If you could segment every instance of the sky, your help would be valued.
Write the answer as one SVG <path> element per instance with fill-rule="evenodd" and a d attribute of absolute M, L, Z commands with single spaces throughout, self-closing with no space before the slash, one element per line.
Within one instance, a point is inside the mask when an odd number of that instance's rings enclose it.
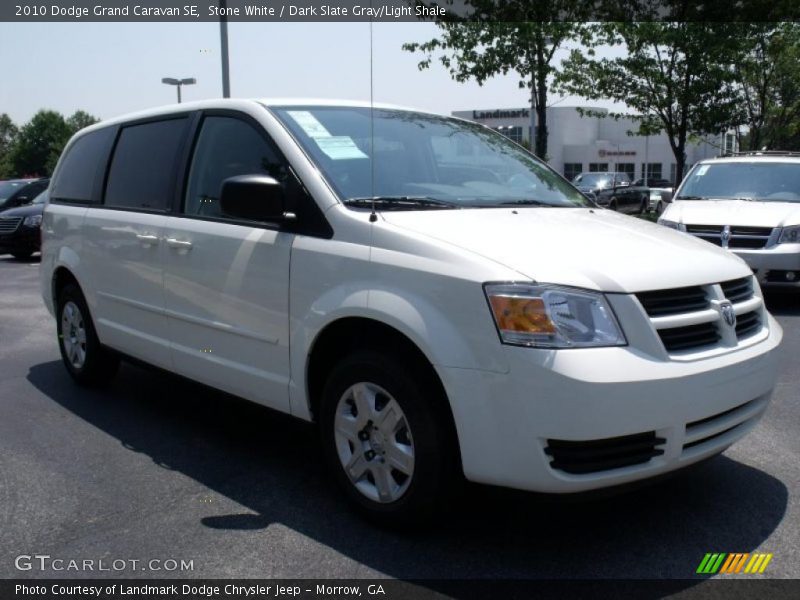
<path fill-rule="evenodd" d="M 184 101 L 222 97 L 218 23 L 78 23 L 0 23 L 0 59 L 3 64 L 0 88 L 0 113 L 6 112 L 20 125 L 41 108 L 53 109 L 68 115 L 80 108 L 101 119 L 176 101 L 176 88 L 161 83 L 161 77 L 195 77 L 198 84 L 182 88 Z M 370 100 L 369 23 L 285 23 L 228 23 L 232 97 L 292 97 Z M 403 42 L 429 40 L 438 33 L 434 23 L 374 23 L 373 38 L 374 100 L 447 114 L 455 110 L 523 107 L 529 104 L 528 92 L 519 89 L 516 75 L 498 76 L 480 86 L 474 82 L 456 83 L 439 63 L 422 72 L 416 67 L 422 56 L 401 50 Z M 588 105 L 583 99 L 573 97 L 550 100 L 563 106 Z M 613 103 L 594 101 L 589 105 L 613 108 Z"/>

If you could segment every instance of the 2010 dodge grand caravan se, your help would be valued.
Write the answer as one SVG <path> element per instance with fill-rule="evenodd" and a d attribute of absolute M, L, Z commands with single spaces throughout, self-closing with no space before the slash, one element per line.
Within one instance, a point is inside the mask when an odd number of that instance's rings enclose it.
<path fill-rule="evenodd" d="M 574 492 L 629 482 L 671 471 L 720 452 L 751 430 L 765 411 L 775 379 L 780 327 L 766 311 L 758 283 L 742 259 L 685 234 L 595 207 L 557 173 L 503 136 L 477 124 L 421 112 L 353 103 L 221 100 L 173 106 L 108 121 L 80 131 L 68 144 L 56 168 L 43 224 L 42 293 L 56 321 L 61 352 L 68 372 L 80 383 L 97 383 L 112 377 L 121 355 L 132 357 L 320 425 L 326 459 L 352 500 L 370 515 L 396 522 L 427 515 L 463 473 L 469 480 L 544 492 Z M 652 255 L 668 255 L 672 259 L 654 267 Z"/>

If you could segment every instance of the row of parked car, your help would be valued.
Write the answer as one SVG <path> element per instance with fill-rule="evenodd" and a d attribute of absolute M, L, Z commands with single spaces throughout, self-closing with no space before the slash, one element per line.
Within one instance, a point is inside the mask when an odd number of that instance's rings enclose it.
<path fill-rule="evenodd" d="M 49 178 L 28 178 L 0 181 L 0 254 L 10 254 L 17 259 L 22 260 L 29 258 L 33 253 L 39 251 L 41 242 L 40 228 L 49 182 Z"/>
<path fill-rule="evenodd" d="M 691 234 L 705 241 L 730 250 L 746 261 L 763 285 L 790 287 L 800 287 L 800 153 L 763 151 L 743 153 L 701 161 L 694 166 L 676 191 L 669 180 L 655 179 L 631 181 L 625 172 L 588 172 L 577 175 L 572 182 L 583 194 L 600 206 L 623 213 L 638 214 L 654 211 L 659 215 L 659 224 Z"/>
<path fill-rule="evenodd" d="M 576 176 L 572 182 L 582 193 L 599 205 L 619 212 L 631 214 L 642 214 L 653 210 L 661 215 L 667 203 L 671 201 L 674 190 L 673 184 L 669 180 L 657 178 L 639 179 L 632 182 L 626 172 L 584 172 Z"/>

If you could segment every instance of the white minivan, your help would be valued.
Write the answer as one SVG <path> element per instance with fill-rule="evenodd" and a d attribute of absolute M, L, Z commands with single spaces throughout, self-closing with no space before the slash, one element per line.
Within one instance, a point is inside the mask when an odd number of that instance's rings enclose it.
<path fill-rule="evenodd" d="M 800 288 L 800 153 L 784 152 L 745 152 L 736 155 L 704 160 L 696 164 L 683 181 L 674 198 L 659 220 L 660 224 L 689 233 L 713 244 L 729 249 L 749 264 L 761 285 L 795 290 Z"/>
<path fill-rule="evenodd" d="M 67 145 L 56 169 L 43 222 L 42 294 L 56 321 L 60 348 L 67 370 L 79 384 L 97 384 L 111 379 L 121 357 L 131 357 L 320 425 L 325 458 L 350 498 L 368 515 L 394 524 L 431 515 L 464 476 L 471 481 L 543 492 L 568 493 L 615 485 L 663 474 L 718 454 L 753 428 L 766 409 L 775 381 L 781 328 L 765 309 L 759 284 L 741 258 L 682 233 L 596 207 L 550 167 L 498 133 L 475 123 L 418 111 L 349 102 L 216 100 L 161 108 L 106 121 L 80 131 Z M 671 257 L 655 265 L 652 256 Z"/>

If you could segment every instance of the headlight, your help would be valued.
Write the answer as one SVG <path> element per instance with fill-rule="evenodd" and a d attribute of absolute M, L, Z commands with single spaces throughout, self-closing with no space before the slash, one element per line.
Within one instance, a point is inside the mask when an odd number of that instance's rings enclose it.
<path fill-rule="evenodd" d="M 23 221 L 23 226 L 34 227 L 40 227 L 42 220 L 42 215 L 31 215 L 26 217 Z"/>
<path fill-rule="evenodd" d="M 502 343 L 507 344 L 551 348 L 569 348 L 626 345 L 626 340 L 603 294 L 589 291 L 544 285 L 524 284 L 486 284 L 485 290 Z"/>
<path fill-rule="evenodd" d="M 653 200 L 661 200 L 661 192 L 659 191 L 654 190 L 650 190 L 649 195 L 650 199 Z"/>
<path fill-rule="evenodd" d="M 785 243 L 800 243 L 800 225 L 795 226 L 784 227 L 781 232 L 780 236 L 778 240 L 778 244 Z"/>
<path fill-rule="evenodd" d="M 686 227 L 683 223 L 679 223 L 663 219 L 658 219 L 657 224 L 680 231 L 686 231 Z"/>

